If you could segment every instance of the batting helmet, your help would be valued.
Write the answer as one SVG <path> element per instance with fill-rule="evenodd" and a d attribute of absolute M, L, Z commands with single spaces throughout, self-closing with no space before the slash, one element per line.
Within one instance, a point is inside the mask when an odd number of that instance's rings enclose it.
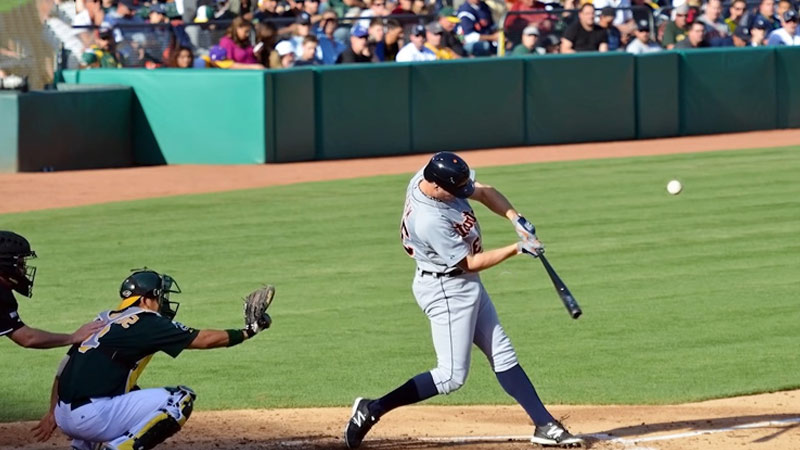
<path fill-rule="evenodd" d="M 137 303 L 143 297 L 157 300 L 159 305 L 158 313 L 172 320 L 177 313 L 179 307 L 179 303 L 170 301 L 168 296 L 172 293 L 182 293 L 177 283 L 171 276 L 143 268 L 136 270 L 122 282 L 120 289 L 120 295 L 123 300 L 119 307 L 121 310 Z"/>
<path fill-rule="evenodd" d="M 425 180 L 435 183 L 449 193 L 459 198 L 467 198 L 473 194 L 475 188 L 473 179 L 473 173 L 465 161 L 456 154 L 448 152 L 439 152 L 434 155 L 424 169 L 423 174 Z"/>
<path fill-rule="evenodd" d="M 36 258 L 36 253 L 31 250 L 29 242 L 22 236 L 10 231 L 0 231 L 0 275 L 10 286 L 10 288 L 28 297 L 32 297 L 32 290 L 36 272 L 36 267 L 26 265 L 28 259 Z"/>

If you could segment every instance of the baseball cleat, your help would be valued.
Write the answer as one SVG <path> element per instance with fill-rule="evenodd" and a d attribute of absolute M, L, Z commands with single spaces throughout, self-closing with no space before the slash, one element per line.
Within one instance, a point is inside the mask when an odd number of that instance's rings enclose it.
<path fill-rule="evenodd" d="M 583 446 L 585 442 L 582 438 L 574 436 L 570 433 L 558 422 L 555 421 L 541 426 L 536 426 L 534 433 L 531 439 L 532 443 L 544 446 L 572 447 Z"/>
<path fill-rule="evenodd" d="M 355 399 L 351 417 L 346 426 L 344 433 L 344 438 L 346 446 L 350 449 L 358 448 L 366 435 L 372 427 L 379 419 L 371 414 L 368 406 L 371 400 L 359 397 Z"/>

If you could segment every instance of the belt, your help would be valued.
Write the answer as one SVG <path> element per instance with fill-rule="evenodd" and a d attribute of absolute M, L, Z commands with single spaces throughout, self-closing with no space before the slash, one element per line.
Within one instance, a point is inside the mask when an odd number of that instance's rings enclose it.
<path fill-rule="evenodd" d="M 462 269 L 456 269 L 449 272 L 433 272 L 422 270 L 419 271 L 420 275 L 425 276 L 431 276 L 435 278 L 449 277 L 453 277 L 461 275 L 465 273 Z"/>
<path fill-rule="evenodd" d="M 78 408 L 87 404 L 91 403 L 91 399 L 89 398 L 85 398 L 81 399 L 75 400 L 69 403 L 61 401 L 66 405 L 69 405 L 70 409 L 70 410 L 74 410 Z"/>

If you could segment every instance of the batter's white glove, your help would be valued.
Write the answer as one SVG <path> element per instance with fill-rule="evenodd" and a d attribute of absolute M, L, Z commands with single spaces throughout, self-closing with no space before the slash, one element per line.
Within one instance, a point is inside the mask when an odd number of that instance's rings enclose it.
<path fill-rule="evenodd" d="M 544 253 L 544 246 L 537 238 L 532 241 L 521 241 L 517 243 L 517 254 L 523 253 L 531 255 L 535 258 L 539 256 Z"/>
<path fill-rule="evenodd" d="M 535 226 L 521 215 L 517 215 L 512 221 L 514 225 L 516 231 L 519 237 L 522 242 L 528 242 L 532 243 L 537 240 Z"/>

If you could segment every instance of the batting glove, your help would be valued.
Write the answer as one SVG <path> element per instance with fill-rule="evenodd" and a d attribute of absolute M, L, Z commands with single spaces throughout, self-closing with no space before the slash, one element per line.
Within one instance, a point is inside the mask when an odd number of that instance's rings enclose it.
<path fill-rule="evenodd" d="M 535 258 L 539 256 L 544 253 L 544 246 L 537 238 L 532 241 L 521 241 L 517 243 L 517 254 L 523 253 L 531 255 Z"/>
<path fill-rule="evenodd" d="M 535 226 L 521 215 L 518 215 L 514 218 L 513 223 L 516 231 L 521 241 L 526 242 L 531 242 L 537 240 Z"/>

